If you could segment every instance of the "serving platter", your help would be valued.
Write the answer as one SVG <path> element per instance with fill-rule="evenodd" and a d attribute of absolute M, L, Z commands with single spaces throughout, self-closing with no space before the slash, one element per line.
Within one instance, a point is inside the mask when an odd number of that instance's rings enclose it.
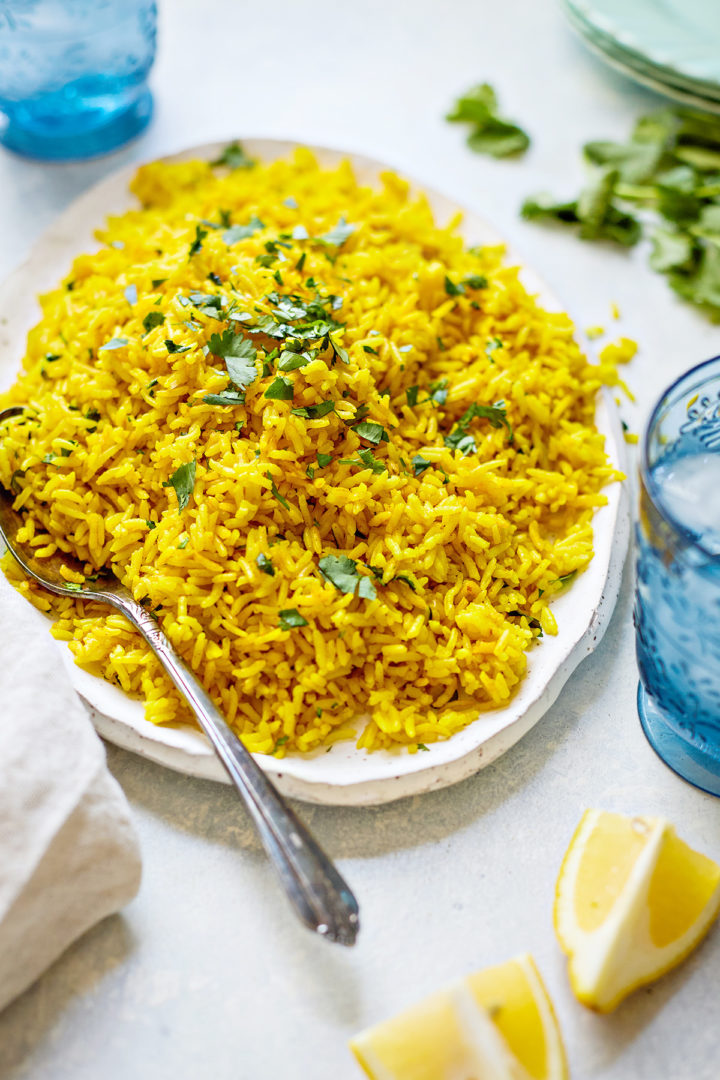
<path fill-rule="evenodd" d="M 445 742 L 433 744 L 424 752 L 358 750 L 351 741 L 303 755 L 293 754 L 281 759 L 258 754 L 258 761 L 284 794 L 311 802 L 332 805 L 374 805 L 443 787 L 466 778 L 502 755 L 541 719 L 581 660 L 591 653 L 604 633 L 618 595 L 630 531 L 628 503 L 623 484 L 615 483 L 605 490 L 609 502 L 594 514 L 595 555 L 589 567 L 552 605 L 561 630 L 557 637 L 546 637 L 528 653 L 528 674 L 508 706 L 482 713 L 477 721 Z M 93 233 L 109 214 L 120 214 L 135 204 L 127 188 L 137 166 L 125 166 L 80 196 L 37 241 L 28 258 L 0 287 L 0 389 L 11 385 L 24 350 L 26 334 L 41 316 L 35 296 L 50 289 L 66 274 L 74 255 L 98 249 Z M 59 645 L 73 684 L 89 706 L 95 728 L 108 741 L 186 775 L 227 782 L 227 776 L 203 734 L 187 726 L 156 726 L 145 720 L 143 703 L 126 696 L 119 688 L 75 666 L 67 645 Z M 503 244 L 503 240 L 489 224 L 471 210 L 409 178 L 414 189 L 424 191 L 440 224 L 461 210 L 464 216 L 461 232 L 468 244 Z M 609 392 L 599 393 L 595 420 L 612 463 L 622 470 L 624 441 L 615 406 Z M 353 153 L 312 146 L 321 163 L 331 166 L 348 157 L 362 183 L 376 184 L 380 173 L 391 166 Z M 523 267 L 521 275 L 525 287 L 550 311 L 565 310 L 547 286 L 509 249 L 506 261 Z M 291 154 L 297 144 L 279 140 L 243 138 L 244 149 L 253 157 L 268 161 Z M 216 159 L 224 144 L 212 142 L 187 149 L 162 160 Z M 588 343 L 579 336 L 581 346 L 588 351 Z"/>

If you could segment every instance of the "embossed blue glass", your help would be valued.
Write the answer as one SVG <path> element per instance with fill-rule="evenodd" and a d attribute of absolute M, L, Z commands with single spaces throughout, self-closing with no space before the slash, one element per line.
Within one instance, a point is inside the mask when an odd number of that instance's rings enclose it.
<path fill-rule="evenodd" d="M 152 116 L 152 99 L 146 81 L 155 56 L 156 30 L 156 5 L 154 0 L 0 0 L 0 143 L 21 154 L 48 160 L 80 159 L 110 151 L 142 132 Z"/>
<path fill-rule="evenodd" d="M 637 528 L 637 583 L 635 609 L 636 643 L 639 668 L 638 711 L 646 736 L 661 758 L 682 777 L 706 791 L 720 796 L 720 356 L 689 370 L 668 389 L 655 408 L 646 431 L 641 460 L 640 518 Z"/>

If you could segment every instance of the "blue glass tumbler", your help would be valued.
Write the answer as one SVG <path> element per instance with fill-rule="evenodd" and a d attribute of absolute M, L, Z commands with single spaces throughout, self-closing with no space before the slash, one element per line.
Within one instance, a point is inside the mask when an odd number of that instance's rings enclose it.
<path fill-rule="evenodd" d="M 156 53 L 156 5 L 154 0 L 0 0 L 0 143 L 21 154 L 45 160 L 80 159 L 108 152 L 135 137 L 147 126 L 152 114 L 152 98 L 146 81 Z"/>
<path fill-rule="evenodd" d="M 640 516 L 636 531 L 637 577 L 635 608 L 636 644 L 640 676 L 638 710 L 645 735 L 661 758 L 682 777 L 707 792 L 720 796 L 720 356 L 685 372 L 663 395 L 653 411 L 643 442 L 640 471 Z"/>

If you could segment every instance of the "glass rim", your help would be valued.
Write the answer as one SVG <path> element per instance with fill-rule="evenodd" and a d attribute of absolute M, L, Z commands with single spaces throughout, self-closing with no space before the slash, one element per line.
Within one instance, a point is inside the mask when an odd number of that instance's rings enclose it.
<path fill-rule="evenodd" d="M 649 455 L 651 435 L 659 419 L 661 410 L 675 389 L 688 379 L 701 372 L 705 368 L 720 361 L 720 353 L 698 364 L 679 375 L 662 393 L 654 406 L 647 423 L 642 443 L 642 450 L 640 458 L 640 469 L 641 479 L 654 507 L 668 526 L 676 532 L 688 546 L 701 551 L 708 560 L 714 562 L 720 562 L 720 553 L 709 550 L 682 522 L 678 520 L 663 501 L 661 489 L 653 477 L 649 464 Z"/>

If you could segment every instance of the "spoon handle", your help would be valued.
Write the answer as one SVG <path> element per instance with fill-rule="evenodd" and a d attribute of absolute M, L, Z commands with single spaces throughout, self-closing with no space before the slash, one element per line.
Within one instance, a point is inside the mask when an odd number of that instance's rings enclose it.
<path fill-rule="evenodd" d="M 121 610 L 137 628 L 155 653 L 175 685 L 190 705 L 247 808 L 288 897 L 302 921 L 312 929 L 334 941 L 347 945 L 354 943 L 359 927 L 357 901 L 338 871 L 229 726 L 196 676 L 178 655 L 151 615 L 135 601 L 123 601 Z"/>

